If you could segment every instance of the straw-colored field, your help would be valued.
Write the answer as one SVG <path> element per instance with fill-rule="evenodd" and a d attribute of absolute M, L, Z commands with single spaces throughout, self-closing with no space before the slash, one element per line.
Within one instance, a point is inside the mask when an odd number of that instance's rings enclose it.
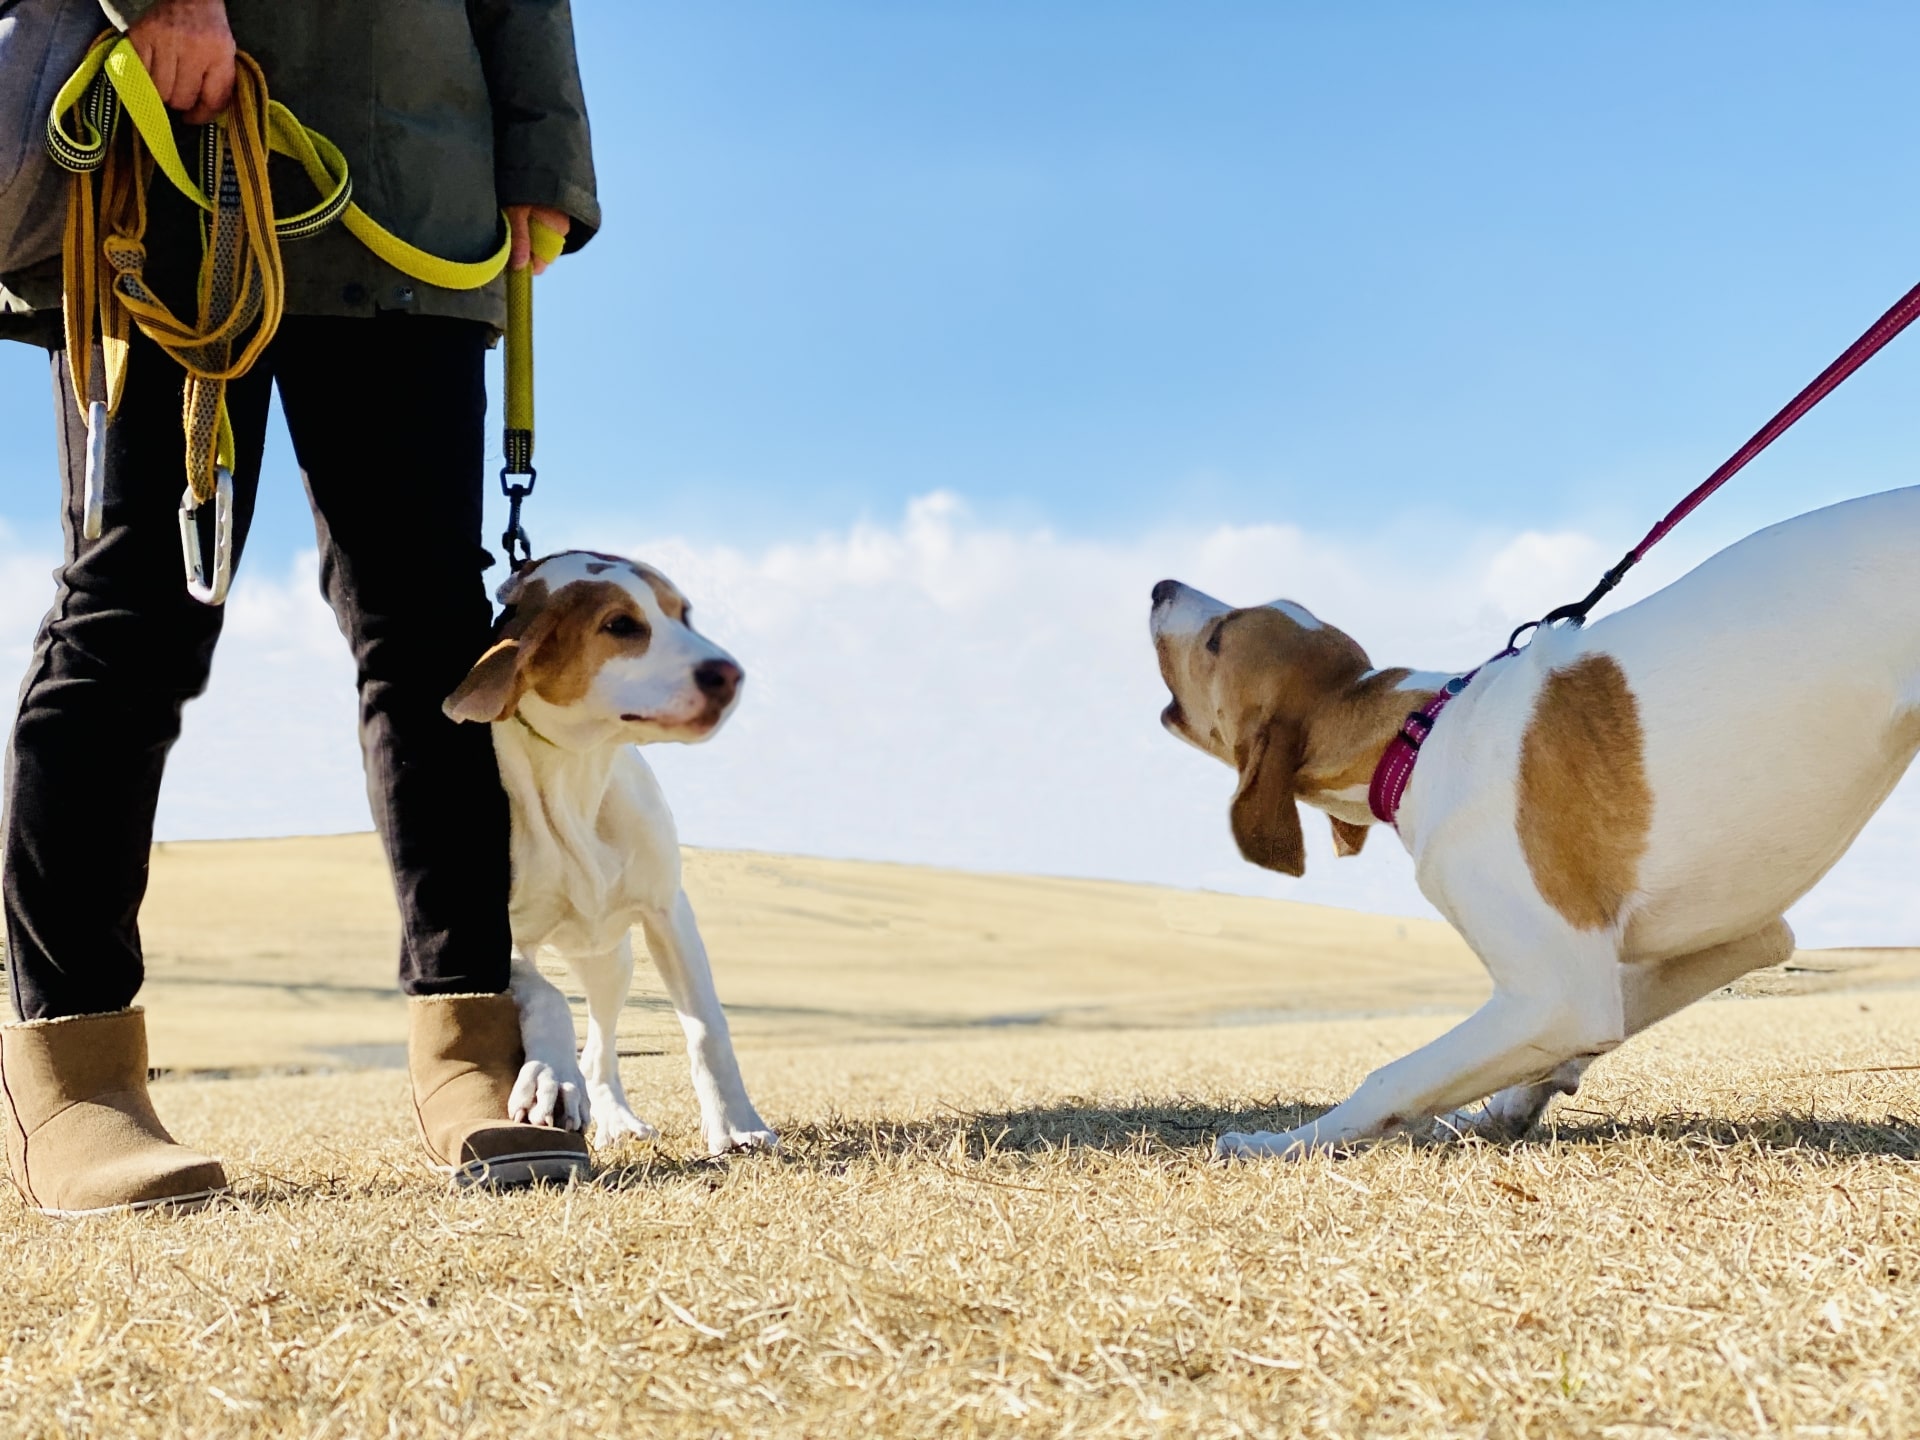
<path fill-rule="evenodd" d="M 242 1077 L 169 1079 L 155 1092 L 179 1134 L 222 1152 L 240 1183 L 234 1202 L 203 1214 L 55 1224 L 0 1206 L 0 1432 L 54 1435 L 1700 1435 L 1920 1434 L 1920 1038 L 1920 989 L 1908 954 L 1807 955 L 1748 989 L 1786 993 L 1705 1003 L 1602 1063 L 1543 1138 L 1517 1147 L 1393 1145 L 1343 1160 L 1217 1168 L 1203 1158 L 1217 1128 L 1292 1123 L 1472 1004 L 1483 984 L 1470 957 L 1439 927 L 1213 896 L 734 855 L 694 855 L 690 871 L 755 1098 L 787 1138 L 784 1156 L 700 1162 L 678 1037 L 649 987 L 628 1016 L 628 1088 L 664 1138 L 608 1154 L 598 1182 L 570 1192 L 447 1197 L 417 1163 L 399 1071 L 377 1068 L 402 1034 L 389 984 L 392 911 L 369 843 L 347 840 L 166 848 L 150 912 L 156 1064 Z"/>

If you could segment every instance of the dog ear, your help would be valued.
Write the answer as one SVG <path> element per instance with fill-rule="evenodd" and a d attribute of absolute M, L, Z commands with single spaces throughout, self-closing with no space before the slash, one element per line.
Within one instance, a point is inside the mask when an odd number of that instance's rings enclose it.
<path fill-rule="evenodd" d="M 1253 738 L 1240 764 L 1240 782 L 1231 803 L 1230 818 L 1233 835 L 1243 857 L 1256 864 L 1297 878 L 1305 872 L 1304 840 L 1295 793 L 1302 737 L 1297 726 L 1275 720 Z"/>
<path fill-rule="evenodd" d="M 443 712 L 453 720 L 485 723 L 504 720 L 516 710 L 526 687 L 522 641 L 516 638 L 507 638 L 500 641 L 485 652 L 443 704 Z"/>
<path fill-rule="evenodd" d="M 1336 856 L 1342 858 L 1359 854 L 1372 827 L 1354 824 L 1329 815 L 1333 837 Z"/>

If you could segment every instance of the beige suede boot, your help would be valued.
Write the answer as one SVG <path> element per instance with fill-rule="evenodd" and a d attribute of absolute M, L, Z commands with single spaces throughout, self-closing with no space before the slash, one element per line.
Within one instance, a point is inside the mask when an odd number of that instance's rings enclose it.
<path fill-rule="evenodd" d="M 0 1083 L 6 1103 L 8 1163 L 14 1183 L 28 1206 L 47 1215 L 76 1216 L 165 1206 L 195 1207 L 227 1189 L 227 1180 L 219 1161 L 176 1144 L 155 1113 L 147 1089 L 148 1056 L 143 1011 L 138 1007 L 113 1013 L 7 1024 L 0 1031 Z"/>
<path fill-rule="evenodd" d="M 590 1157 L 585 1137 L 579 1133 L 513 1122 L 507 1118 L 508 1099 L 524 1058 L 517 1005 L 509 994 L 417 997 L 410 1000 L 409 1068 L 416 1117 L 426 1146 L 438 1169 L 450 1174 L 455 1185 L 506 1188 L 537 1183 L 563 1184 L 589 1175 Z"/>

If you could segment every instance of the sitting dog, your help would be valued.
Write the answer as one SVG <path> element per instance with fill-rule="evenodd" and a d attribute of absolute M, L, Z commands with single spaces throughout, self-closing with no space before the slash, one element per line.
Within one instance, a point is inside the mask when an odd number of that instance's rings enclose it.
<path fill-rule="evenodd" d="M 1305 868 L 1298 801 L 1328 813 L 1338 854 L 1357 852 L 1375 819 L 1369 784 L 1396 735 L 1418 743 L 1418 761 L 1394 818 L 1423 891 L 1484 961 L 1495 990 L 1482 1009 L 1434 1042 L 1376 1072 L 1329 1113 L 1288 1133 L 1223 1134 L 1219 1156 L 1301 1153 L 1366 1141 L 1492 1096 L 1486 1107 L 1446 1117 L 1453 1128 L 1492 1135 L 1525 1133 L 1555 1093 L 1571 1093 L 1590 1059 L 1752 969 L 1785 960 L 1794 942 L 1781 914 L 1835 864 L 1920 751 L 1920 487 L 1840 503 L 1749 536 L 1653 596 L 1584 628 L 1539 629 L 1525 650 L 1488 662 L 1428 724 L 1417 715 L 1449 681 L 1448 675 L 1373 667 L 1358 643 L 1291 602 L 1236 610 L 1172 580 L 1154 587 L 1150 628 L 1172 700 L 1161 718 L 1170 731 L 1239 771 L 1231 828 L 1248 860 L 1293 876 Z"/>
<path fill-rule="evenodd" d="M 615 1027 L 634 973 L 630 929 L 638 923 L 685 1031 L 708 1149 L 713 1153 L 777 1143 L 745 1092 L 694 915 L 683 888 L 678 835 L 658 783 L 636 746 L 665 741 L 699 743 L 717 731 L 737 700 L 744 672 L 728 654 L 691 628 L 687 599 L 659 572 L 620 557 L 565 551 L 519 569 L 501 588 L 496 640 L 444 704 L 455 720 L 489 722 L 512 817 L 512 992 L 520 1012 L 525 1059 L 509 1101 L 509 1119 L 579 1130 L 591 1116 L 596 1144 L 657 1133 L 628 1106 L 618 1068 Z M 534 966 L 542 951 L 563 959 L 586 991 L 587 1037 L 576 1063 L 572 1019 L 565 997 Z"/>

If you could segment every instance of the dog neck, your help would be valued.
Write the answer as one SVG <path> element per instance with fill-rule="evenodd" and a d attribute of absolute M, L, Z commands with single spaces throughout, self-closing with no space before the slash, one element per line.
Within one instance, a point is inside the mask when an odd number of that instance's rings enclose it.
<path fill-rule="evenodd" d="M 625 857 L 602 837 L 602 812 L 614 797 L 617 760 L 626 742 L 603 742 L 576 750 L 557 743 L 516 714 L 491 725 L 500 774 L 512 810 L 516 889 L 525 871 L 543 873 L 581 915 L 604 915 L 625 864 Z"/>
<path fill-rule="evenodd" d="M 1375 821 L 1368 804 L 1369 786 L 1386 748 L 1400 730 L 1408 714 L 1423 707 L 1451 676 L 1399 667 L 1366 672 L 1312 717 L 1307 727 L 1306 750 L 1296 784 L 1297 799 L 1351 825 L 1372 825 Z"/>

